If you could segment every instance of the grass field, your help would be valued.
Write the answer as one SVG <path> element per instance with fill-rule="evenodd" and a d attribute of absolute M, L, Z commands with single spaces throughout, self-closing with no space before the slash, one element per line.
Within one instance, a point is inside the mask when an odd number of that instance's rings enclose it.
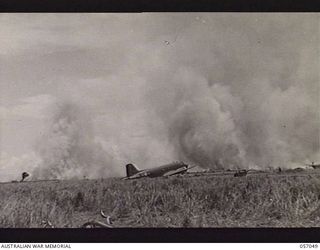
<path fill-rule="evenodd" d="M 90 220 L 95 219 L 102 221 L 106 220 L 99 215 L 100 209 L 112 217 L 115 227 L 309 227 L 320 226 L 320 174 L 295 174 L 262 174 L 236 178 L 231 176 L 176 177 L 132 180 L 128 181 L 117 179 L 85 180 L 10 183 L 0 184 L 0 227 L 43 227 L 42 221 L 48 220 L 56 227 L 77 227 Z"/>

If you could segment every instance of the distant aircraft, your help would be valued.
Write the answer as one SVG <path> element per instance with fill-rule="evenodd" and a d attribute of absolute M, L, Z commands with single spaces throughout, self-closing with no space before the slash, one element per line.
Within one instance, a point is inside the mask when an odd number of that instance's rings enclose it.
<path fill-rule="evenodd" d="M 196 167 L 197 166 L 194 166 L 188 167 L 188 165 L 182 162 L 176 162 L 165 165 L 164 165 L 157 167 L 148 169 L 140 170 L 135 166 L 131 163 L 126 165 L 126 172 L 127 176 L 122 179 L 128 180 L 126 179 L 133 179 L 145 177 L 149 177 L 151 178 L 165 176 L 171 176 L 173 175 L 186 173 L 189 169 Z"/>
<path fill-rule="evenodd" d="M 319 168 L 320 170 L 320 164 L 314 164 L 314 162 L 311 163 L 313 164 L 304 164 L 306 165 L 314 168 L 315 169 Z"/>

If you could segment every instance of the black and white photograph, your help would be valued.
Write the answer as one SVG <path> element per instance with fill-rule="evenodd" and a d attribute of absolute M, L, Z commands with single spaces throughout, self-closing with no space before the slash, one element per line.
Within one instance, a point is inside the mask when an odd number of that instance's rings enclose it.
<path fill-rule="evenodd" d="M 0 13 L 0 228 L 241 228 L 320 228 L 320 13 L 231 13 L 197 12 L 159 13 Z"/>

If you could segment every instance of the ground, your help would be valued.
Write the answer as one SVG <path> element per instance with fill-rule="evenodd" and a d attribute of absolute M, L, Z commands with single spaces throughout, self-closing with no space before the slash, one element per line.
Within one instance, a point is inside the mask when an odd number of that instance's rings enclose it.
<path fill-rule="evenodd" d="M 98 220 L 105 223 L 107 219 L 101 218 L 100 209 L 113 220 L 113 227 L 316 227 L 320 227 L 320 171 L 310 170 L 301 172 L 275 173 L 261 173 L 249 174 L 243 177 L 234 177 L 230 174 L 187 177 L 176 176 L 150 179 L 122 180 L 114 178 L 94 180 L 72 180 L 29 182 L 17 183 L 0 183 L 0 227 L 24 227 L 28 228 L 41 227 L 48 221 L 55 227 L 79 227 L 86 222 L 92 220 Z"/>

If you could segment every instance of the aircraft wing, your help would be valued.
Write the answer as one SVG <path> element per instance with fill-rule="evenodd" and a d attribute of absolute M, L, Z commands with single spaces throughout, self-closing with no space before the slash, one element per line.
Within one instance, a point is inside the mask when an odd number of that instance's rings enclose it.
<path fill-rule="evenodd" d="M 184 173 L 188 171 L 188 170 L 193 168 L 197 166 L 192 166 L 190 167 L 183 167 L 176 170 L 170 171 L 164 174 L 163 176 L 170 176 Z"/>
<path fill-rule="evenodd" d="M 138 172 L 138 173 L 133 175 L 129 177 L 125 177 L 121 179 L 123 180 L 136 179 L 144 177 L 147 177 L 148 176 L 148 172 L 144 171 L 140 171 L 142 172 Z"/>

